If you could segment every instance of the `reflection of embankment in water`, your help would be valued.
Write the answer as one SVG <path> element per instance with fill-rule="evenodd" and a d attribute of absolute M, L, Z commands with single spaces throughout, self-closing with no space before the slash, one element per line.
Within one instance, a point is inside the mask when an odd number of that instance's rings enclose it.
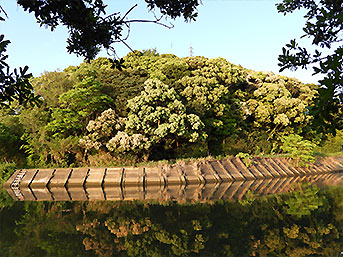
<path fill-rule="evenodd" d="M 265 195 L 286 192 L 297 183 L 310 182 L 320 186 L 330 185 L 343 186 L 343 174 L 339 173 L 327 173 L 317 175 L 263 179 L 213 183 L 197 184 L 186 184 L 152 185 L 103 185 L 98 185 L 72 186 L 68 187 L 62 186 L 38 187 L 6 188 L 7 192 L 16 200 L 41 201 L 54 201 L 115 200 L 148 200 L 165 201 L 174 200 L 182 202 L 191 201 L 207 201 L 223 199 L 242 199 L 249 192 L 255 195 Z"/>
<path fill-rule="evenodd" d="M 286 191 L 294 183 L 304 181 L 326 181 L 327 184 L 334 183 L 334 172 L 343 170 L 342 160 L 338 157 L 329 157 L 317 159 L 310 167 L 295 167 L 284 158 L 262 158 L 256 157 L 251 159 L 247 165 L 239 158 L 227 158 L 219 160 L 206 161 L 180 162 L 175 164 L 152 167 L 95 168 L 35 169 L 17 170 L 6 183 L 5 187 L 15 200 L 44 200 L 48 201 L 55 200 L 132 200 L 136 199 L 143 200 L 147 199 L 162 200 L 195 201 L 225 199 L 240 199 L 249 191 L 258 195 L 278 193 Z"/>

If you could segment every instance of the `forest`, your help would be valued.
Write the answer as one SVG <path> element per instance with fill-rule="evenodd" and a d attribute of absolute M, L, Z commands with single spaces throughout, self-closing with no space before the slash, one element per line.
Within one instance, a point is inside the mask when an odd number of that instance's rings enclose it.
<path fill-rule="evenodd" d="M 319 86 L 312 84 L 304 84 L 295 79 L 266 72 L 253 71 L 231 63 L 222 58 L 211 59 L 199 56 L 180 58 L 171 54 L 158 54 L 155 50 L 133 51 L 123 58 L 123 65 L 118 68 L 110 59 L 102 58 L 83 62 L 77 67 L 71 66 L 61 71 L 47 72 L 31 80 L 35 94 L 40 96 L 41 105 L 25 106 L 15 102 L 0 108 L 0 167 L 11 163 L 18 167 L 60 167 L 126 165 L 146 161 L 169 160 L 212 156 L 217 157 L 232 155 L 264 155 L 287 154 L 295 158 L 302 157 L 307 161 L 316 154 L 340 153 L 343 142 L 342 107 L 339 98 L 334 98 L 334 110 L 327 120 L 322 120 L 320 115 Z"/>

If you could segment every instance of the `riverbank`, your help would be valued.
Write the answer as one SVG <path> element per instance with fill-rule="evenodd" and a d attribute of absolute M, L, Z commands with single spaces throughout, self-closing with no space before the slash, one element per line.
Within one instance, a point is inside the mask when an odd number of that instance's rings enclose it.
<path fill-rule="evenodd" d="M 311 164 L 307 167 L 296 166 L 284 157 L 265 158 L 255 157 L 248 160 L 237 157 L 232 157 L 216 160 L 180 161 L 174 164 L 159 164 L 155 166 L 92 168 L 71 168 L 49 169 L 25 169 L 17 170 L 4 185 L 13 198 L 19 200 L 50 200 L 60 197 L 75 200 L 87 200 L 90 194 L 85 192 L 84 188 L 95 192 L 94 200 L 105 200 L 104 193 L 104 188 L 114 188 L 113 193 L 107 193 L 107 200 L 109 195 L 114 194 L 116 199 L 123 199 L 123 189 L 131 188 L 136 195 L 137 191 L 144 192 L 152 188 L 157 192 L 166 187 L 177 187 L 184 186 L 198 188 L 208 184 L 217 185 L 241 182 L 239 186 L 245 181 L 267 180 L 289 178 L 315 176 L 343 171 L 343 156 L 330 157 L 317 158 L 315 163 Z M 71 195 L 74 190 L 75 194 L 72 198 Z"/>

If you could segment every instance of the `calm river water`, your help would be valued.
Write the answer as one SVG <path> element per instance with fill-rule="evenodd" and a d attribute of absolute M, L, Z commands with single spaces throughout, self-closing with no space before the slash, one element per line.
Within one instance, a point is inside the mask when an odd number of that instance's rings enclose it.
<path fill-rule="evenodd" d="M 204 186 L 200 188 L 165 188 L 155 193 L 158 197 L 148 196 L 147 194 L 127 197 L 128 193 L 122 192 L 122 201 L 91 201 L 88 190 L 84 189 L 89 199 L 84 201 L 70 201 L 71 198 L 54 201 L 14 201 L 4 190 L 0 191 L 0 256 L 54 256 L 210 256 L 338 256 L 343 249 L 343 174 L 333 174 L 332 176 L 310 177 L 301 180 L 255 181 L 247 183 Z"/>

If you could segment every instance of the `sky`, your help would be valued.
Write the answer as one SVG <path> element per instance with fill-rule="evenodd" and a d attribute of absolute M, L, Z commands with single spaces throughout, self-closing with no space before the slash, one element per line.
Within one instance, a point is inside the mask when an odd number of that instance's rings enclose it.
<path fill-rule="evenodd" d="M 278 56 L 282 51 L 282 47 L 292 39 L 299 38 L 303 33 L 302 29 L 305 22 L 302 11 L 284 16 L 278 13 L 275 4 L 282 0 L 203 0 L 198 9 L 199 15 L 195 22 L 186 23 L 182 18 L 174 20 L 161 20 L 166 24 L 172 23 L 175 28 L 169 29 L 152 23 L 136 23 L 131 25 L 131 32 L 127 42 L 130 47 L 135 50 L 156 49 L 158 53 L 171 53 L 181 57 L 190 56 L 190 45 L 193 49 L 193 56 L 204 56 L 208 58 L 222 57 L 234 64 L 258 71 L 267 71 L 296 78 L 305 83 L 316 83 L 320 77 L 312 75 L 312 70 L 286 71 L 279 73 Z M 34 15 L 23 11 L 21 7 L 17 5 L 15 0 L 0 0 L 0 4 L 7 13 L 9 18 L 0 24 L 0 33 L 5 34 L 5 38 L 12 42 L 7 49 L 8 58 L 7 62 L 11 68 L 29 66 L 29 70 L 34 76 L 38 76 L 46 71 L 62 70 L 71 65 L 79 65 L 84 59 L 73 54 L 68 54 L 66 49 L 67 29 L 59 25 L 56 30 L 52 32 L 48 29 L 39 26 L 35 19 Z M 143 0 L 103 0 L 108 6 L 107 14 L 120 11 L 122 15 L 135 4 L 139 4 L 129 15 L 129 19 L 154 19 L 153 13 L 149 12 Z M 124 45 L 119 43 L 114 46 L 119 57 L 124 57 L 130 50 Z M 303 46 L 311 48 L 310 41 L 305 39 Z M 107 56 L 107 52 L 103 51 L 98 56 Z"/>

